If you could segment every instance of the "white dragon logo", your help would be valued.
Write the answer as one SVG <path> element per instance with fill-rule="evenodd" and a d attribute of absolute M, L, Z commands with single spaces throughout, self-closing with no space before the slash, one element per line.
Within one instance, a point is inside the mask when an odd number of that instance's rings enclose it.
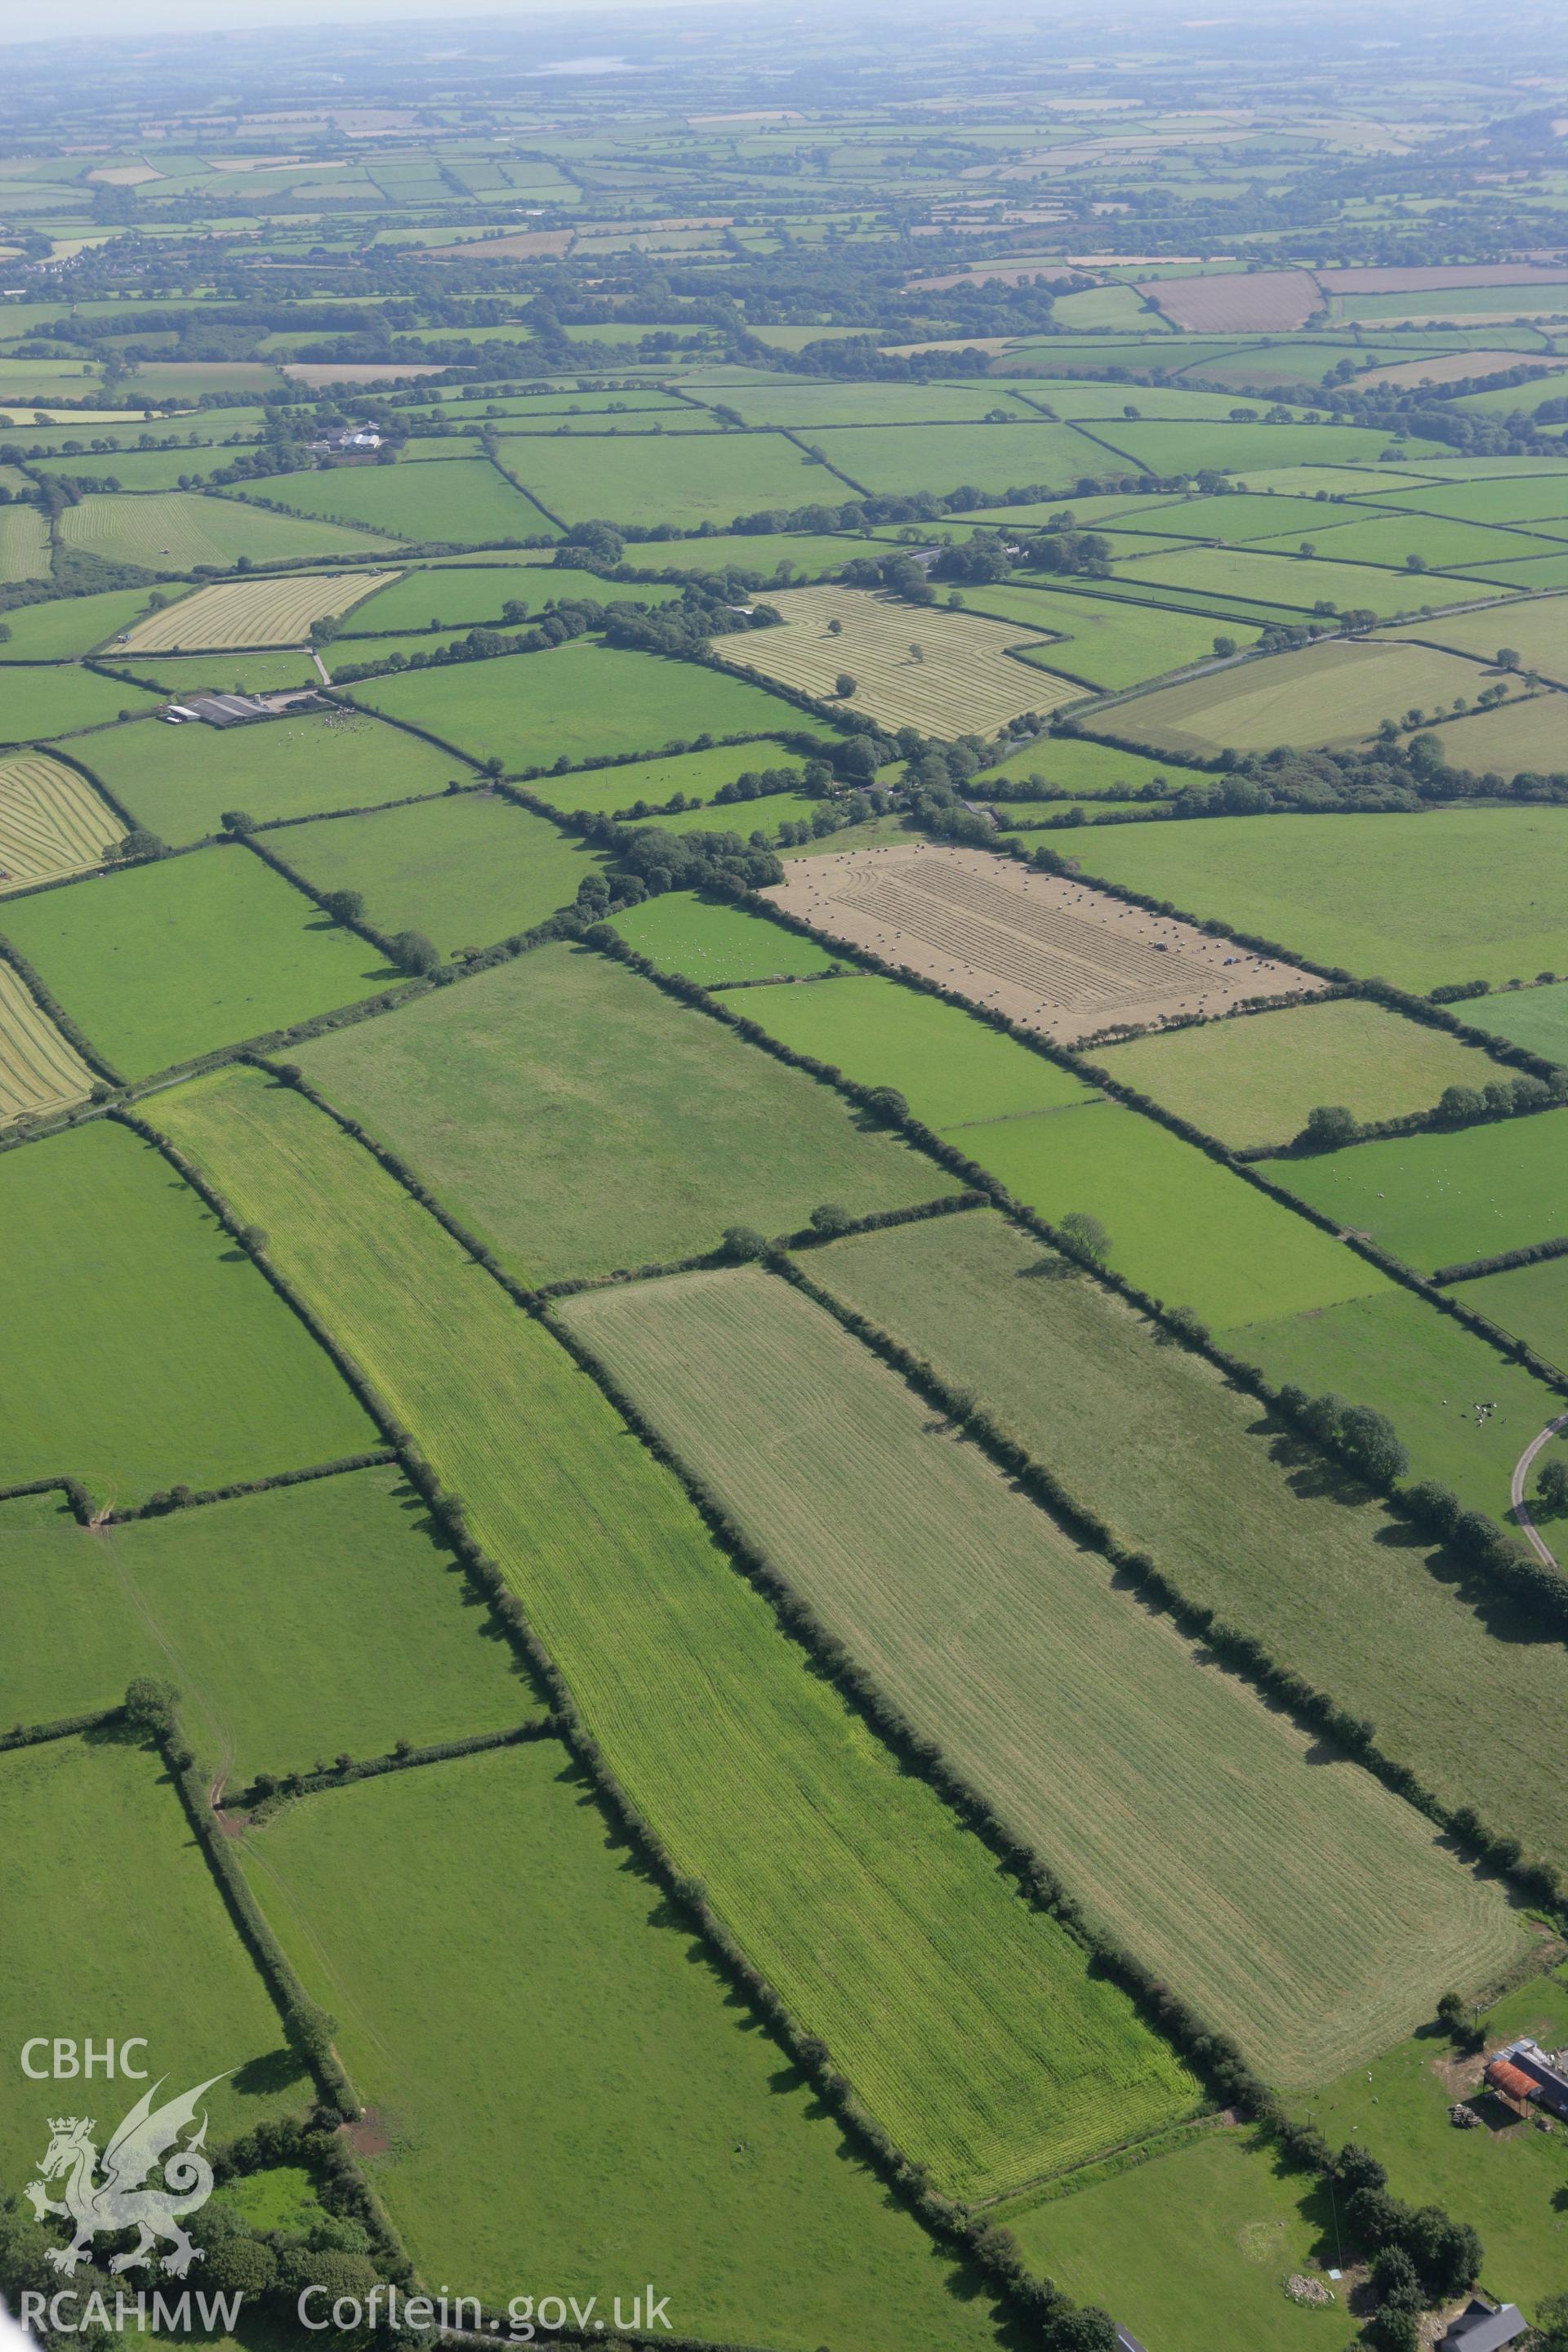
<path fill-rule="evenodd" d="M 76 2233 L 69 2246 L 47 2249 L 47 2262 L 68 2276 L 89 2254 L 94 2236 L 133 2227 L 140 2232 L 138 2244 L 113 2258 L 108 2266 L 114 2274 L 148 2263 L 157 2239 L 171 2240 L 174 2250 L 160 2261 L 163 2272 L 181 2278 L 202 2254 L 181 2226 L 181 2218 L 199 2209 L 210 2193 L 215 2177 L 204 2149 L 206 2116 L 187 2146 L 176 2148 L 178 2135 L 193 2121 L 199 2102 L 220 2074 L 153 2110 L 152 2103 L 164 2078 L 159 2078 L 127 2114 L 102 2153 L 102 2179 L 94 2183 L 99 2162 L 90 2117 L 50 2118 L 51 2137 L 36 2179 L 25 2190 L 38 2221 L 56 2215 L 72 2220 Z M 142 2187 L 147 2172 L 163 2158 L 163 2187 Z M 63 2201 L 49 2199 L 45 2184 L 66 2174 Z"/>

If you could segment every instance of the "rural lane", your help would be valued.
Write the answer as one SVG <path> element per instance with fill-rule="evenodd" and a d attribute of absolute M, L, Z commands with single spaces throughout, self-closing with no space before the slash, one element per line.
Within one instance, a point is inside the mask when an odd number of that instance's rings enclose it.
<path fill-rule="evenodd" d="M 1547 1424 L 1524 1451 L 1514 1466 L 1511 1482 L 1510 1497 L 1517 1522 L 1532 1549 L 1544 1564 L 1556 1568 L 1559 1563 L 1534 1526 L 1524 1501 L 1525 1483 L 1531 1465 L 1538 1454 L 1553 1434 L 1568 1424 L 1568 1412 Z"/>

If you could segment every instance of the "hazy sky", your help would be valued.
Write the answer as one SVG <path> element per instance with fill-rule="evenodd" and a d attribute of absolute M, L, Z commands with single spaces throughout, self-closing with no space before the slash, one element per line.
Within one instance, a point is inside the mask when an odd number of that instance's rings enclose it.
<path fill-rule="evenodd" d="M 556 21 L 580 17 L 590 23 L 632 9 L 720 5 L 718 0 L 503 0 L 487 7 L 481 0 L 50 0 L 47 9 L 24 5 L 21 0 L 0 0 L 0 42 L 18 43 L 109 34 L 121 40 L 140 34 L 281 27 L 302 23 L 318 29 L 338 24 L 353 27 L 396 19 L 426 19 L 436 25 L 489 17 L 514 19 L 547 16 Z"/>

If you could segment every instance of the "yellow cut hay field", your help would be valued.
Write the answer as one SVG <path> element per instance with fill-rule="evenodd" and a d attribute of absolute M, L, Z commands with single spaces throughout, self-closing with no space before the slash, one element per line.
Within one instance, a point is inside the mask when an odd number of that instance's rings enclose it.
<path fill-rule="evenodd" d="M 1045 625 L 1037 634 L 1022 625 L 910 604 L 870 592 L 826 584 L 775 593 L 768 599 L 784 617 L 783 625 L 713 640 L 713 650 L 723 659 L 820 698 L 832 699 L 841 673 L 855 678 L 856 691 L 843 698 L 846 710 L 863 713 L 890 730 L 908 723 L 946 740 L 966 733 L 990 733 L 1026 712 L 1040 712 L 1083 697 L 1081 686 L 1012 657 L 1010 646 L 1042 646 L 1050 641 Z"/>
<path fill-rule="evenodd" d="M 76 771 L 40 752 L 26 751 L 0 761 L 0 896 L 100 864 L 107 846 L 125 835 L 126 826 Z"/>
<path fill-rule="evenodd" d="M 36 1002 L 11 966 L 0 960 L 0 1128 L 26 1116 L 86 1099 L 94 1080 L 92 1072 Z"/>
<path fill-rule="evenodd" d="M 240 580 L 212 584 L 137 623 L 115 650 L 133 652 L 219 650 L 304 643 L 317 619 L 340 615 L 401 575 L 395 572 L 364 571 Z"/>

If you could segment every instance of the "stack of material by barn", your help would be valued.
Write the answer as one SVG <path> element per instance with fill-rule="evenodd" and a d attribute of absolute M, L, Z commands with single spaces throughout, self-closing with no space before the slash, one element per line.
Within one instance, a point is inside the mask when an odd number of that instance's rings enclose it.
<path fill-rule="evenodd" d="M 1511 2304 L 1500 2307 L 1474 2299 L 1464 2313 L 1453 2321 L 1436 2348 L 1436 2352 L 1502 2352 L 1528 2332 L 1528 2324 L 1520 2310 Z"/>
<path fill-rule="evenodd" d="M 1568 2120 L 1568 2074 L 1531 2040 L 1522 2039 L 1496 2053 L 1485 2070 L 1485 2079 L 1490 2087 L 1521 2103 L 1532 2104 L 1560 2118 Z"/>

